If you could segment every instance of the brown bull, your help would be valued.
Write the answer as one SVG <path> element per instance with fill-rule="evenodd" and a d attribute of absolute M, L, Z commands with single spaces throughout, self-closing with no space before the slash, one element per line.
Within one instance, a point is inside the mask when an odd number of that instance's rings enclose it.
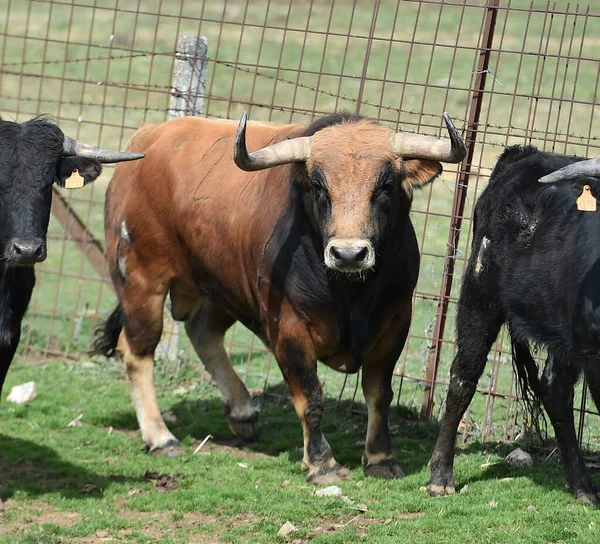
<path fill-rule="evenodd" d="M 257 409 L 231 365 L 223 345 L 224 333 L 238 320 L 260 337 L 276 356 L 304 432 L 303 468 L 309 471 L 307 480 L 319 484 L 338 480 L 344 474 L 322 432 L 323 394 L 317 374 L 317 359 L 340 372 L 355 373 L 362 367 L 362 385 L 368 409 L 368 426 L 363 464 L 366 475 L 391 478 L 403 475 L 392 450 L 388 427 L 392 372 L 406 340 L 411 318 L 411 299 L 420 267 L 417 241 L 409 216 L 413 189 L 431 181 L 443 171 L 439 161 L 460 162 L 465 154 L 464 144 L 446 114 L 451 141 L 413 134 L 399 134 L 360 116 L 331 115 L 308 126 L 252 123 L 249 128 L 249 145 L 258 152 L 247 154 L 245 141 L 246 119 L 244 114 L 237 135 L 235 122 L 184 117 L 138 131 L 131 147 L 147 154 L 145 161 L 117 166 L 107 193 L 105 227 L 110 269 L 120 304 L 107 321 L 95 352 L 110 355 L 117 351 L 124 360 L 143 441 L 151 451 L 175 456 L 182 448 L 166 426 L 157 405 L 153 381 L 153 354 L 161 336 L 164 299 L 170 293 L 173 318 L 185 322 L 186 331 L 198 354 L 225 397 L 225 409 L 232 431 L 245 440 L 257 439 Z"/>

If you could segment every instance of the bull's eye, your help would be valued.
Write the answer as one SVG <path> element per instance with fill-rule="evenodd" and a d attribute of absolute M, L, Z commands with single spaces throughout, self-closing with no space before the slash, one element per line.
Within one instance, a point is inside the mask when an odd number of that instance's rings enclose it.
<path fill-rule="evenodd" d="M 392 195 L 394 187 L 394 180 L 388 180 L 383 183 L 378 185 L 374 190 L 373 194 L 373 198 L 382 197 L 388 197 Z"/>
<path fill-rule="evenodd" d="M 312 187 L 315 192 L 315 193 L 320 194 L 326 191 L 323 185 L 319 182 L 312 181 Z"/>

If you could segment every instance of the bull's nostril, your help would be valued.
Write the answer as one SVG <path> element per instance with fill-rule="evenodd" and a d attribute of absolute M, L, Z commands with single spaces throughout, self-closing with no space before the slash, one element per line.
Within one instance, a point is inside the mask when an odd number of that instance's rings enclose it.
<path fill-rule="evenodd" d="M 35 254 L 35 256 L 38 257 L 42 255 L 43 250 L 43 246 L 41 245 L 36 249 Z"/>
<path fill-rule="evenodd" d="M 367 257 L 368 252 L 368 248 L 367 247 L 363 247 L 356 253 L 355 260 L 359 262 L 360 262 L 364 261 Z"/>
<path fill-rule="evenodd" d="M 330 249 L 330 254 L 334 260 L 340 260 L 342 259 L 342 255 L 341 254 L 340 249 L 335 246 L 331 246 Z"/>
<path fill-rule="evenodd" d="M 22 254 L 22 250 L 20 246 L 17 244 L 13 244 L 13 253 L 16 255 L 20 255 Z"/>

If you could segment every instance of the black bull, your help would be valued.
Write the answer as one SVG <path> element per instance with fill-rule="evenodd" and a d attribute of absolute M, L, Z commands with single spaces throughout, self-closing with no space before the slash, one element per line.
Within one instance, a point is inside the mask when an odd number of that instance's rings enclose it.
<path fill-rule="evenodd" d="M 433 495 L 454 494 L 455 488 L 453 473 L 454 447 L 458 425 L 475 392 L 476 385 L 484 369 L 488 354 L 503 323 L 508 324 L 513 346 L 513 360 L 525 395 L 533 402 L 541 401 L 553 426 L 565 466 L 567 483 L 577 498 L 589 503 L 598 503 L 600 494 L 585 465 L 576 440 L 573 412 L 574 385 L 583 372 L 586 376 L 594 402 L 600 408 L 600 247 L 597 241 L 600 233 L 600 214 L 578 209 L 576 200 L 585 184 L 590 186 L 592 194 L 600 196 L 600 171 L 593 161 L 541 152 L 532 147 L 515 147 L 505 149 L 492 173 L 489 184 L 475 206 L 472 252 L 462 283 L 457 316 L 457 353 L 452 365 L 445 412 L 439 437 L 430 463 L 431 477 L 427 490 Z M 530 344 L 546 347 L 548 354 L 540 379 L 537 365 L 530 353 Z M 538 179 L 570 164 L 566 172 L 557 172 L 542 181 L 564 181 L 551 185 L 539 183 Z"/>

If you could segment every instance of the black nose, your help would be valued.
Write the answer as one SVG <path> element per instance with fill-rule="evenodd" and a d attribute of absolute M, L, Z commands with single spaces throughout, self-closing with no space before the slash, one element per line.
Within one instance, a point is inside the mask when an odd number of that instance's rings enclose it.
<path fill-rule="evenodd" d="M 18 265 L 29 266 L 44 261 L 47 255 L 46 250 L 46 244 L 44 240 L 40 239 L 13 239 L 9 244 L 9 260 Z"/>
<path fill-rule="evenodd" d="M 368 246 L 363 246 L 343 247 L 337 246 L 330 246 L 330 254 L 336 265 L 341 267 L 346 266 L 360 266 L 364 262 L 368 255 Z"/>

